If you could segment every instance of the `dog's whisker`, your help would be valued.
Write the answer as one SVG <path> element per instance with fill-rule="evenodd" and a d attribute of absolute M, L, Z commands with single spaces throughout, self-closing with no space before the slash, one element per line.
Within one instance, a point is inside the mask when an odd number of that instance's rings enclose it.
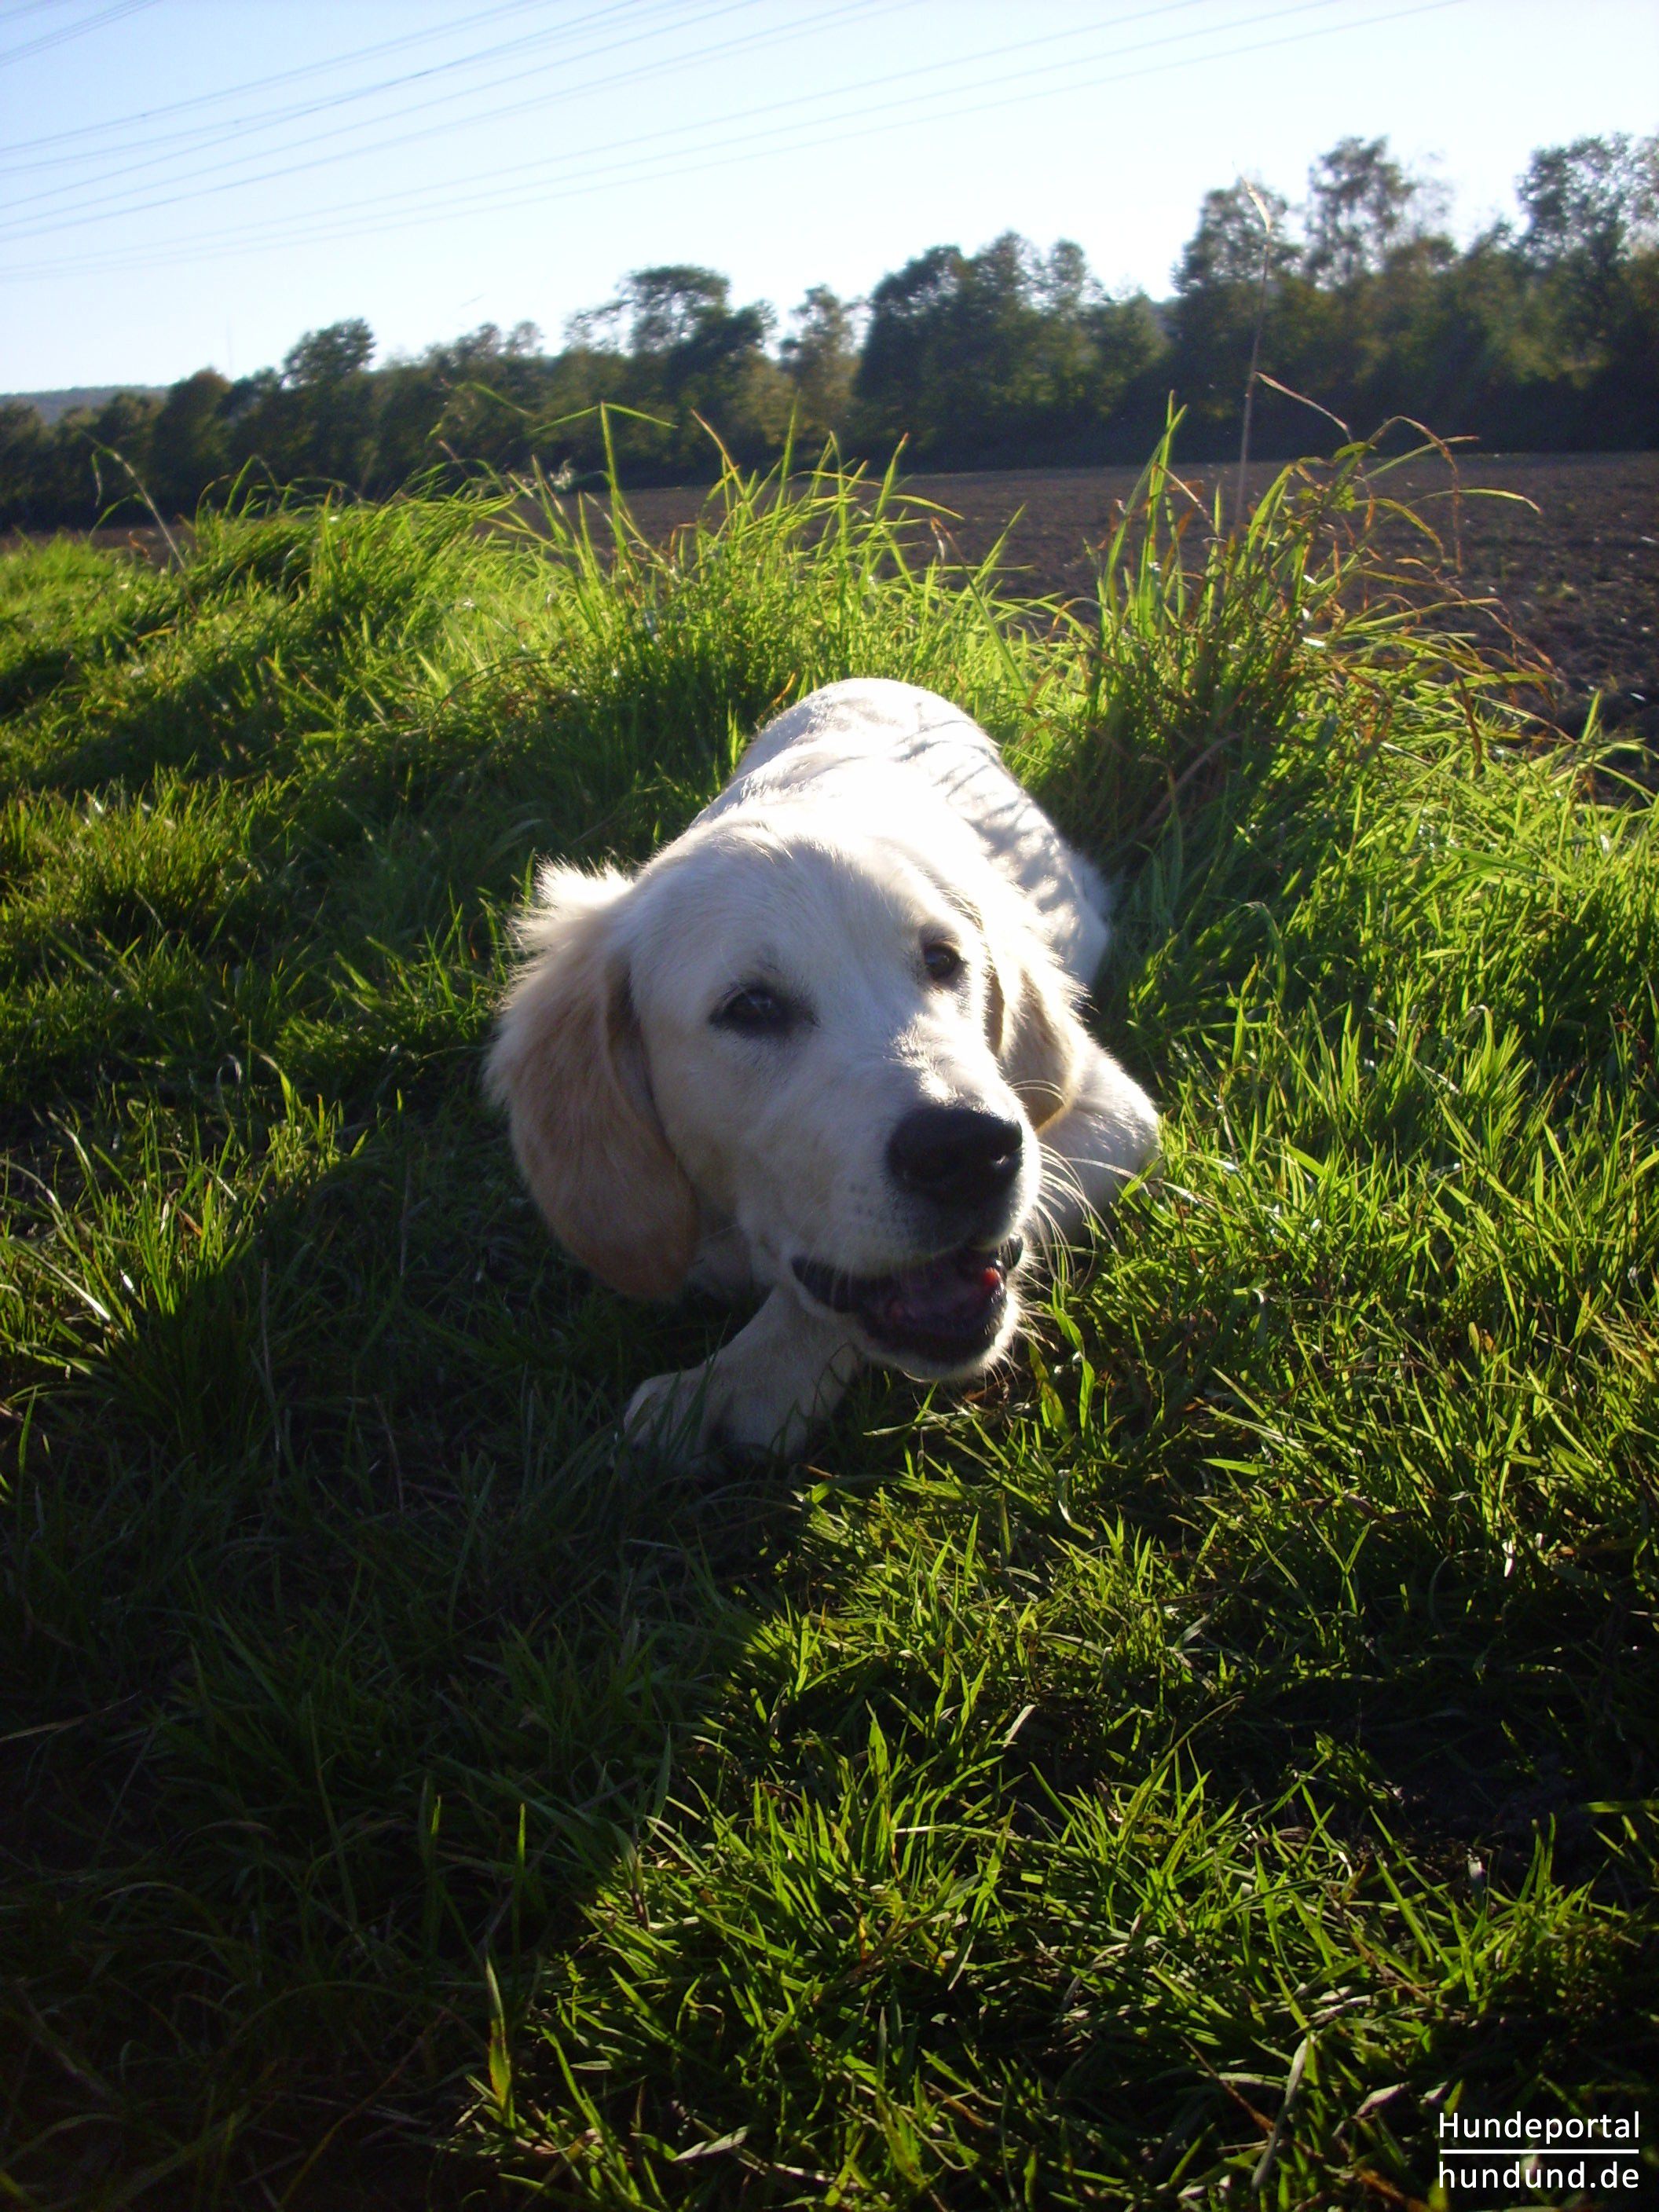
<path fill-rule="evenodd" d="M 1086 1194 L 1076 1164 L 1067 1156 L 1044 1152 L 1044 1185 L 1055 1184 L 1079 1200 L 1086 1202 Z"/>

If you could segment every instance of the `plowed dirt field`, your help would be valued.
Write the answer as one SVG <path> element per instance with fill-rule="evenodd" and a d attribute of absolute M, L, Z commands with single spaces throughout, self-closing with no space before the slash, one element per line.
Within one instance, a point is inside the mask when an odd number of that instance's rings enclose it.
<path fill-rule="evenodd" d="M 1494 611 L 1553 662 L 1562 681 L 1554 714 L 1575 728 L 1598 690 L 1607 725 L 1634 728 L 1659 744 L 1659 451 L 1623 454 L 1464 457 L 1459 465 L 1464 490 L 1490 489 L 1512 496 L 1460 501 L 1455 544 L 1449 501 L 1432 497 L 1425 508 L 1443 533 L 1465 593 L 1495 602 Z M 1109 538 L 1137 479 L 1131 469 L 915 475 L 906 489 L 958 518 L 945 526 L 963 557 L 977 560 L 1008 530 L 1006 559 L 1014 588 L 1071 595 L 1089 592 L 1098 547 Z M 665 533 L 695 515 L 705 494 L 695 488 L 668 488 L 630 494 L 635 516 L 650 534 Z M 1415 499 L 1445 492 L 1450 478 L 1441 466 L 1401 471 L 1387 479 L 1392 495 Z M 1186 479 L 1207 500 L 1212 495 L 1218 471 L 1200 468 Z M 1252 468 L 1249 490 L 1260 490 L 1273 471 Z M 1219 471 L 1229 491 L 1235 472 Z"/>

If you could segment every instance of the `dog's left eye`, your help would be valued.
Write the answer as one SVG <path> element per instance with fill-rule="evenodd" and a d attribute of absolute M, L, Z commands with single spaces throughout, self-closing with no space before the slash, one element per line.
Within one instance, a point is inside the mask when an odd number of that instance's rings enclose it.
<path fill-rule="evenodd" d="M 953 945 L 943 940 L 935 940 L 924 945 L 922 951 L 923 965 L 930 979 L 940 984 L 953 981 L 962 972 L 964 963 L 962 956 Z"/>
<path fill-rule="evenodd" d="M 799 1010 L 781 994 L 766 986 L 757 984 L 743 988 L 722 1003 L 711 1018 L 714 1024 L 748 1036 L 778 1036 L 788 1031 L 801 1018 Z"/>

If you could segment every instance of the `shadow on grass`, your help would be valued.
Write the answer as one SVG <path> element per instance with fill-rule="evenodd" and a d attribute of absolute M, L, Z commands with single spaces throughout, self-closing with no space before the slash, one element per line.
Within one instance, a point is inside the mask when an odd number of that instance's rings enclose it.
<path fill-rule="evenodd" d="M 717 1313 L 644 1316 L 582 1284 L 550 1250 L 511 1184 L 499 1136 L 464 1109 L 435 1130 L 404 1119 L 282 1196 L 216 1258 L 116 1263 L 135 1291 L 96 1352 L 53 1383 L 40 1372 L 16 1472 L 9 1578 L 20 1632 L 9 1658 L 0 1820 L 10 1960 L 8 2176 L 37 2203 L 125 2202 L 137 2178 L 267 2174 L 279 2196 L 325 2135 L 395 2145 L 455 2105 L 487 2021 L 485 1961 L 510 1994 L 540 1949 L 569 1931 L 731 1671 L 800 1522 L 799 1491 L 775 1472 L 705 1485 L 620 1459 L 608 1415 L 645 1369 L 697 1359 L 730 1322 Z"/>
<path fill-rule="evenodd" d="M 1170 1566 L 1194 1549 L 1194 1496 L 1136 1475 L 1130 1434 L 1079 1523 L 1018 1481 L 1064 1350 L 1040 1327 L 1032 1364 L 995 1383 L 986 1410 L 1007 1438 L 1001 1470 L 975 1431 L 874 1381 L 823 1442 L 818 1465 L 844 1468 L 831 1534 L 809 1529 L 823 1490 L 816 1469 L 698 1483 L 619 1461 L 608 1416 L 644 1373 L 701 1358 L 730 1322 L 719 1313 L 648 1314 L 587 1286 L 550 1249 L 515 1188 L 499 1137 L 469 1106 L 408 1110 L 271 1198 L 248 1233 L 214 1240 L 196 1192 L 185 1268 L 130 1231 L 138 1293 L 93 1357 L 37 1400 L 18 1476 L 12 1573 L 23 1635 L 5 1671 L 23 1729 L 4 1742 L 0 1841 L 7 1859 L 9 2177 L 49 2208 L 203 2197 L 307 2205 L 493 2203 L 504 2148 L 440 2148 L 472 2078 L 488 2080 L 493 1978 L 514 2020 L 596 1939 L 586 1908 L 631 1911 L 672 1996 L 717 1974 L 743 1868 L 726 1865 L 705 1919 L 694 1874 L 640 1869 L 646 1826 L 764 1739 L 773 1802 L 838 1820 L 872 1784 L 860 1734 L 875 1716 L 924 1796 L 935 1765 L 972 1808 L 981 1773 L 1015 1850 L 1041 1844 L 1060 1797 L 1079 1808 L 1031 1904 L 1043 1938 L 1000 1998 L 992 1960 L 964 1980 L 920 1949 L 852 1951 L 840 1919 L 868 1909 L 831 1887 L 803 1964 L 836 2002 L 927 2022 L 927 2063 L 1022 2096 L 1040 2087 L 1059 2136 L 1151 2185 L 1237 2123 L 1240 2093 L 1272 2109 L 1272 2085 L 1206 2081 L 1164 1938 L 1122 1938 L 1169 1844 L 1114 1825 L 1114 1794 L 1183 1758 L 1207 1772 L 1210 1802 L 1255 1808 L 1243 1844 L 1301 1890 L 1334 1842 L 1371 1866 L 1379 1815 L 1419 1864 L 1461 1881 L 1471 1837 L 1502 1826 L 1517 1748 L 1499 1689 L 1472 1759 L 1425 1724 L 1469 1658 L 1465 1635 L 1437 1666 L 1404 1647 L 1304 1680 L 1274 1623 L 1239 1612 L 1194 1642 L 1151 1592 L 1153 1643 L 1111 1623 L 1124 1595 L 1107 1577 L 1100 1619 L 1056 1618 L 1042 1657 L 1025 1656 L 1016 1622 L 1032 1591 L 1105 1559 L 1115 1493 Z M 975 1595 L 970 1673 L 989 1658 L 999 1716 L 1037 1668 L 1026 1726 L 927 1717 L 938 1656 L 904 1606 L 959 1601 L 921 1569 L 872 1643 L 825 1647 L 767 1716 L 738 1712 L 757 1645 L 823 1606 L 889 1546 L 928 1553 L 965 1516 L 1003 1536 Z M 1413 2095 L 1451 2073 L 1499 2086 L 1595 2037 L 1543 1974 L 1532 2011 L 1465 2009 L 1412 2052 Z M 1202 1913 L 1181 1964 L 1216 2051 L 1277 2045 L 1260 1990 L 1206 1989 Z M 712 2029 L 629 2112 L 672 2134 L 678 2099 L 712 2112 L 739 2073 Z M 1388 2049 L 1328 2067 L 1328 2100 L 1358 2102 Z M 1216 1860 L 1212 1912 L 1249 1911 L 1242 1869 Z M 1324 1811 L 1307 1826 L 1296 1788 L 1311 1772 Z M 1516 1875 L 1535 1827 L 1517 1802 Z"/>

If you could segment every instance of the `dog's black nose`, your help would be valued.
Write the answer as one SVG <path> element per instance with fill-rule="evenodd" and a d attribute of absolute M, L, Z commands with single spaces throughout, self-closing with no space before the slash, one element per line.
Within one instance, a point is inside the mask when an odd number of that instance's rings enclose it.
<path fill-rule="evenodd" d="M 1019 1172 L 1024 1132 L 1020 1123 L 978 1109 L 962 1106 L 929 1106 L 912 1110 L 894 1129 L 887 1148 L 887 1164 L 894 1180 L 905 1190 L 939 1204 L 961 1205 L 985 1202 L 1004 1192 Z"/>

